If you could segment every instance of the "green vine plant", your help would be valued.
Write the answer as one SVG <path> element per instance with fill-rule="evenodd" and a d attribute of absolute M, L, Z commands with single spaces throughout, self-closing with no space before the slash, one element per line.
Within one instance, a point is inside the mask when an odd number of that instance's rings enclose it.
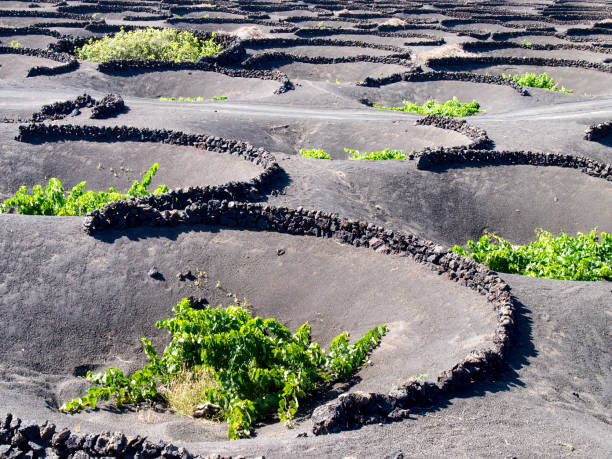
<path fill-rule="evenodd" d="M 406 153 L 402 150 L 394 150 L 387 148 L 381 151 L 376 151 L 369 153 L 347 148 L 344 148 L 345 152 L 349 153 L 349 160 L 406 160 Z"/>
<path fill-rule="evenodd" d="M 452 99 L 440 104 L 436 103 L 434 99 L 426 101 L 423 105 L 418 105 L 403 99 L 403 105 L 398 107 L 389 107 L 378 105 L 373 105 L 373 107 L 378 109 L 423 114 L 427 115 L 431 114 L 454 117 L 460 117 L 471 116 L 482 111 L 478 102 L 474 100 L 469 103 L 461 103 L 456 96 Z"/>
<path fill-rule="evenodd" d="M 157 328 L 167 330 L 173 337 L 160 356 L 149 340 L 142 337 L 145 352 L 149 360 L 144 368 L 126 376 L 115 367 L 99 373 L 88 372 L 87 377 L 94 384 L 84 396 L 65 403 L 59 410 L 72 413 L 86 408 L 93 409 L 99 402 L 113 399 L 118 406 L 137 404 L 146 400 L 165 400 L 177 412 L 193 412 L 193 407 L 187 410 L 184 403 L 176 403 L 177 395 L 173 388 L 190 388 L 190 405 L 207 402 L 216 405 L 219 417 L 228 422 L 228 438 L 233 439 L 248 437 L 255 422 L 262 416 L 276 412 L 281 420 L 290 425 L 299 407 L 299 401 L 309 393 L 327 384 L 347 378 L 368 359 L 368 354 L 378 346 L 383 336 L 388 330 L 385 325 L 375 327 L 351 345 L 345 332 L 333 339 L 326 353 L 317 342 L 311 342 L 311 329 L 308 322 L 293 332 L 273 318 L 252 317 L 246 306 L 246 301 L 240 304 L 236 301 L 226 307 L 197 309 L 192 307 L 189 299 L 182 299 L 173 308 L 173 316 L 155 323 Z M 199 397 L 193 397 L 193 384 L 200 385 Z"/>
<path fill-rule="evenodd" d="M 498 272 L 513 273 L 534 277 L 557 279 L 589 281 L 607 280 L 612 282 L 612 234 L 603 232 L 598 236 L 597 231 L 593 230 L 587 234 L 579 233 L 574 237 L 562 233 L 558 236 L 554 236 L 550 232 L 539 229 L 537 232 L 538 240 L 526 245 L 514 245 L 501 237 L 491 234 L 485 234 L 477 241 L 471 240 L 467 242 L 467 248 L 458 246 L 453 247 L 453 251 L 462 255 L 468 256 Z"/>
<path fill-rule="evenodd" d="M 528 72 L 521 74 L 502 74 L 502 78 L 510 79 L 523 86 L 545 89 L 558 92 L 569 93 L 573 93 L 573 90 L 566 89 L 565 87 L 558 88 L 558 83 L 546 73 L 538 74 Z"/>
<path fill-rule="evenodd" d="M 155 162 L 144 175 L 141 181 L 135 180 L 126 194 L 118 193 L 112 186 L 106 191 L 85 191 L 86 181 L 81 182 L 73 187 L 67 195 L 60 180 L 56 178 L 50 178 L 48 185 L 44 188 L 40 185 L 35 185 L 30 195 L 26 186 L 21 186 L 14 197 L 6 200 L 0 205 L 0 213 L 7 213 L 16 210 L 17 214 L 57 216 L 82 216 L 96 209 L 100 209 L 107 203 L 131 197 L 146 196 L 150 194 L 148 188 L 160 165 Z M 160 194 L 170 191 L 166 185 L 161 185 L 154 190 L 153 194 Z"/>
<path fill-rule="evenodd" d="M 112 60 L 132 60 L 137 59 L 181 62 L 186 61 L 197 61 L 200 57 L 214 54 L 220 52 L 222 48 L 217 41 L 217 36 L 214 32 L 208 40 L 202 40 L 189 31 L 180 31 L 170 28 L 159 29 L 148 27 L 148 28 L 125 32 L 122 28 L 117 34 L 99 39 L 91 38 L 88 43 L 75 50 L 78 59 L 83 61 L 104 62 Z"/>
<path fill-rule="evenodd" d="M 320 149 L 301 149 L 299 152 L 300 155 L 304 157 L 316 159 L 331 159 L 331 155 L 325 152 L 324 150 Z"/>

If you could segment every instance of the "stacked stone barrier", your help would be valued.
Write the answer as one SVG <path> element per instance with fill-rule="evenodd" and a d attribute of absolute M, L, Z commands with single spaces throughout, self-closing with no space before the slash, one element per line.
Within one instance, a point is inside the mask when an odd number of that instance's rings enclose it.
<path fill-rule="evenodd" d="M 500 76 L 492 75 L 485 75 L 469 72 L 458 72 L 434 71 L 424 72 L 420 67 L 416 67 L 406 72 L 398 73 L 378 78 L 372 77 L 367 77 L 362 81 L 357 83 L 358 86 L 371 87 L 378 87 L 404 81 L 407 82 L 449 81 L 461 81 L 475 83 L 491 84 L 511 87 L 522 96 L 529 96 L 528 90 L 511 79 Z"/>
<path fill-rule="evenodd" d="M 266 193 L 281 170 L 273 155 L 262 148 L 256 148 L 250 144 L 242 141 L 198 134 L 189 134 L 178 131 L 145 129 L 123 126 L 107 127 L 72 125 L 29 124 L 19 126 L 19 134 L 15 139 L 24 142 L 64 140 L 79 140 L 105 142 L 151 142 L 185 146 L 192 146 L 209 151 L 235 155 L 260 167 L 264 170 L 251 180 L 239 182 L 230 182 L 226 185 L 198 187 L 190 187 L 186 189 L 176 189 L 160 195 L 152 195 L 124 202 L 130 207 L 142 211 L 141 204 L 156 209 L 166 210 L 183 209 L 193 202 L 213 199 L 258 200 Z M 140 214 L 133 214 L 134 217 L 143 218 Z"/>
<path fill-rule="evenodd" d="M 452 130 L 468 137 L 471 141 L 470 145 L 460 148 L 465 148 L 473 150 L 484 150 L 491 149 L 493 145 L 493 141 L 488 136 L 484 130 L 468 123 L 467 121 L 438 115 L 428 115 L 415 121 L 415 125 L 427 125 L 436 127 L 441 129 Z"/>
<path fill-rule="evenodd" d="M 242 40 L 241 44 L 246 48 L 273 47 L 310 46 L 329 46 L 366 48 L 390 51 L 397 53 L 405 53 L 406 49 L 391 45 L 379 44 L 361 41 L 351 40 L 326 39 L 314 38 L 289 38 L 274 37 L 270 38 L 259 38 Z"/>
<path fill-rule="evenodd" d="M 536 66 L 567 67 L 580 68 L 599 71 L 608 73 L 612 73 L 612 67 L 599 63 L 582 60 L 557 59 L 551 58 L 529 57 L 493 56 L 456 56 L 454 57 L 432 58 L 427 61 L 427 65 L 432 68 L 443 68 L 461 66 L 479 66 L 502 65 L 527 65 Z"/>
<path fill-rule="evenodd" d="M 222 456 L 214 455 L 208 456 L 192 455 L 185 448 L 176 446 L 169 442 L 163 441 L 154 442 L 140 436 L 128 437 L 119 432 L 89 433 L 82 433 L 65 428 L 61 429 L 51 422 L 39 423 L 21 419 L 9 413 L 0 418 L 0 457 L 5 458 L 89 458 L 102 457 L 111 458 L 131 458 L 135 457 L 154 458 L 160 457 L 178 459 L 231 459 L 231 456 Z"/>
<path fill-rule="evenodd" d="M 63 37 L 59 32 L 45 28 L 37 26 L 11 27 L 0 26 L 0 36 L 25 35 L 43 35 L 50 36 L 56 38 Z"/>
<path fill-rule="evenodd" d="M 487 151 L 470 149 L 465 147 L 452 148 L 424 151 L 418 156 L 417 169 L 428 170 L 441 167 L 454 167 L 460 165 L 478 166 L 497 165 L 520 165 L 543 166 L 552 166 L 577 169 L 588 175 L 612 182 L 612 165 L 603 163 L 580 155 L 576 156 L 553 153 L 548 153 L 525 151 Z"/>
<path fill-rule="evenodd" d="M 605 122 L 591 125 L 586 129 L 584 139 L 590 141 L 596 141 L 612 135 L 612 121 Z"/>
<path fill-rule="evenodd" d="M 41 122 L 47 120 L 57 120 L 62 119 L 74 112 L 75 110 L 87 107 L 91 108 L 91 113 L 90 118 L 95 119 L 104 119 L 114 117 L 126 109 L 125 104 L 120 95 L 114 94 L 108 94 L 98 102 L 88 94 L 79 95 L 75 100 L 70 100 L 62 102 L 56 102 L 52 104 L 44 105 L 39 112 L 32 114 L 32 122 Z"/>
<path fill-rule="evenodd" d="M 608 54 L 612 53 L 611 49 L 600 46 L 589 44 L 561 43 L 555 43 L 537 44 L 533 43 L 527 44 L 507 41 L 505 42 L 488 42 L 479 41 L 475 42 L 465 42 L 461 44 L 462 49 L 469 52 L 474 52 L 496 50 L 512 48 L 520 48 L 528 50 L 577 50 Z"/>
<path fill-rule="evenodd" d="M 68 54 L 63 53 L 59 53 L 49 50 L 29 48 L 20 48 L 0 46 L 0 54 L 13 54 L 24 55 L 48 59 L 64 63 L 54 67 L 42 66 L 37 66 L 30 68 L 26 76 L 27 77 L 33 77 L 41 75 L 56 75 L 71 72 L 79 68 L 79 64 L 78 61 Z"/>
<path fill-rule="evenodd" d="M 287 52 L 265 52 L 253 56 L 246 59 L 242 64 L 243 68 L 251 69 L 260 67 L 272 62 L 296 62 L 312 64 L 335 64 L 344 63 L 367 62 L 381 64 L 411 66 L 409 52 L 394 54 L 386 56 L 374 56 L 368 55 L 348 56 L 334 57 L 310 56 L 286 53 Z"/>

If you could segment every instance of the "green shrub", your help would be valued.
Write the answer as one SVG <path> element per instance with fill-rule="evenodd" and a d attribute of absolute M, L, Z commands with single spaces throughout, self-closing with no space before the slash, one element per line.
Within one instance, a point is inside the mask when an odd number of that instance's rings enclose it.
<path fill-rule="evenodd" d="M 226 96 L 213 96 L 212 101 L 219 101 L 226 100 L 229 98 Z"/>
<path fill-rule="evenodd" d="M 262 415 L 277 411 L 282 421 L 289 422 L 296 413 L 300 400 L 309 392 L 331 382 L 348 377 L 367 360 L 367 356 L 380 342 L 387 329 L 384 325 L 372 329 L 354 344 L 349 344 L 347 334 L 343 333 L 334 338 L 326 354 L 317 342 L 311 342 L 310 324 L 306 323 L 293 334 L 283 325 L 274 319 L 253 318 L 245 306 L 236 303 L 224 308 L 193 309 L 188 299 L 182 299 L 173 308 L 174 317 L 157 322 L 155 327 L 169 331 L 173 339 L 159 356 L 148 339 L 141 338 L 149 361 L 144 368 L 126 377 L 115 367 L 98 374 L 88 373 L 87 377 L 96 385 L 88 390 L 87 394 L 64 404 L 60 410 L 72 413 L 87 407 L 95 408 L 99 400 L 108 400 L 113 397 L 118 406 L 164 397 L 162 387 L 171 387 L 175 379 L 185 380 L 184 372 L 197 373 L 202 371 L 216 380 L 203 390 L 204 399 L 221 407 L 221 414 L 228 422 L 228 438 L 233 439 L 249 436 L 252 424 Z"/>
<path fill-rule="evenodd" d="M 554 236 L 549 232 L 542 230 L 537 230 L 538 240 L 525 246 L 514 246 L 501 237 L 485 233 L 477 242 L 470 240 L 467 244 L 467 248 L 457 246 L 453 247 L 453 251 L 462 255 L 468 256 L 498 272 L 515 273 L 533 277 L 573 280 L 612 280 L 612 235 L 602 232 L 598 238 L 596 229 L 586 234 L 578 233 L 575 238 L 562 233 L 558 236 Z"/>
<path fill-rule="evenodd" d="M 5 213 L 15 208 L 19 214 L 69 216 L 84 215 L 91 211 L 102 208 L 104 204 L 122 199 L 149 195 L 148 187 L 159 166 L 156 162 L 144 175 L 142 181 L 135 180 L 126 194 L 119 194 L 112 186 L 106 191 L 96 192 L 92 191 L 85 191 L 86 182 L 84 181 L 74 186 L 67 196 L 59 179 L 52 177 L 44 190 L 41 185 L 35 185 L 32 190 L 32 194 L 29 194 L 26 186 L 20 187 L 15 196 L 4 201 L 0 206 L 0 212 Z M 155 194 L 167 192 L 169 187 L 163 185 L 154 190 Z"/>
<path fill-rule="evenodd" d="M 364 152 L 360 152 L 356 150 L 345 148 L 344 150 L 351 155 L 348 159 L 351 160 L 393 160 L 398 159 L 402 160 L 406 159 L 406 153 L 402 150 L 392 150 L 387 148 L 381 151 L 375 151 L 370 153 Z"/>
<path fill-rule="evenodd" d="M 331 159 L 331 155 L 320 149 L 302 149 L 299 153 L 301 156 L 310 158 L 319 159 Z"/>
<path fill-rule="evenodd" d="M 147 28 L 127 32 L 122 29 L 117 34 L 99 39 L 90 39 L 88 43 L 81 47 L 76 49 L 77 58 L 84 61 L 104 62 L 116 59 L 121 60 L 146 59 L 178 62 L 185 61 L 197 61 L 200 57 L 215 54 L 221 50 L 221 45 L 215 42 L 217 36 L 213 33 L 209 40 L 201 40 L 192 33 L 169 28 L 161 29 Z"/>
<path fill-rule="evenodd" d="M 397 107 L 389 107 L 373 105 L 374 108 L 385 110 L 389 110 L 406 112 L 424 114 L 431 114 L 455 117 L 466 116 L 470 116 L 482 111 L 478 102 L 474 101 L 470 103 L 460 103 L 456 96 L 452 99 L 441 104 L 437 104 L 434 100 L 429 100 L 420 106 L 414 103 L 403 100 L 403 106 Z"/>
<path fill-rule="evenodd" d="M 510 79 L 523 86 L 547 89 L 553 91 L 568 93 L 572 93 L 574 90 L 569 90 L 563 87 L 559 89 L 555 81 L 545 73 L 540 74 L 528 73 L 529 72 L 521 74 L 502 74 L 503 78 Z"/>

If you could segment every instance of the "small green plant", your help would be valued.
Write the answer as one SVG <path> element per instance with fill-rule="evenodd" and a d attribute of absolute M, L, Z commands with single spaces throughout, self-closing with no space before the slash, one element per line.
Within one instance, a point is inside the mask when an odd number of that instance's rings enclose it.
<path fill-rule="evenodd" d="M 470 103 L 460 103 L 456 96 L 452 99 L 441 104 L 437 104 L 434 100 L 429 100 L 420 106 L 414 103 L 403 100 L 403 106 L 397 107 L 390 107 L 375 105 L 372 106 L 377 109 L 398 111 L 423 114 L 431 114 L 455 117 L 471 116 L 476 113 L 481 112 L 479 103 L 475 100 Z"/>
<path fill-rule="evenodd" d="M 189 102 L 200 102 L 205 100 L 202 96 L 199 96 L 195 97 L 177 97 L 179 98 L 171 97 L 160 97 L 159 100 L 162 101 L 168 101 Z"/>
<path fill-rule="evenodd" d="M 157 328 L 167 330 L 173 337 L 162 354 L 158 354 L 148 339 L 141 338 L 149 360 L 144 368 L 126 377 L 118 368 L 111 368 L 102 373 L 94 374 L 88 371 L 87 378 L 95 384 L 84 396 L 65 403 L 59 410 L 67 412 L 75 412 L 85 408 L 95 408 L 100 400 L 108 401 L 112 396 L 118 406 L 162 398 L 169 391 L 174 393 L 170 398 L 179 396 L 182 412 L 190 412 L 192 404 L 207 401 L 220 407 L 220 416 L 228 421 L 228 438 L 233 439 L 249 436 L 252 424 L 262 415 L 277 412 L 281 420 L 289 423 L 296 413 L 301 399 L 309 392 L 329 383 L 346 378 L 367 361 L 368 355 L 380 342 L 387 329 L 384 325 L 371 329 L 361 339 L 349 345 L 347 333 L 342 333 L 334 338 L 327 352 L 323 351 L 318 343 L 311 341 L 311 327 L 307 322 L 293 334 L 275 319 L 254 318 L 246 308 L 246 303 L 232 304 L 225 308 L 193 309 L 188 299 L 182 299 L 173 308 L 174 316 L 155 323 Z M 186 388 L 185 381 L 198 382 L 202 397 Z"/>
<path fill-rule="evenodd" d="M 97 12 L 93 13 L 91 17 L 94 18 L 96 18 L 100 16 L 101 14 L 100 12 Z"/>
<path fill-rule="evenodd" d="M 10 43 L 10 47 L 14 49 L 18 49 L 22 47 L 22 44 L 20 42 L 12 40 Z"/>
<path fill-rule="evenodd" d="M 326 26 L 325 26 L 323 21 L 319 21 L 317 24 L 316 28 L 320 29 L 321 30 L 326 29 Z"/>
<path fill-rule="evenodd" d="M 88 43 L 81 47 L 76 49 L 77 58 L 84 61 L 105 62 L 116 59 L 121 60 L 146 59 L 178 62 L 185 61 L 197 61 L 200 57 L 215 54 L 221 50 L 221 45 L 216 42 L 216 34 L 212 34 L 211 38 L 207 40 L 201 40 L 192 33 L 169 28 L 162 29 L 148 28 L 125 32 L 123 29 L 113 36 L 108 36 L 98 40 L 91 38 Z"/>
<path fill-rule="evenodd" d="M 205 14 L 201 17 L 204 19 L 206 19 L 210 17 L 210 14 L 208 13 L 206 14 Z"/>
<path fill-rule="evenodd" d="M 179 18 L 179 19 L 184 17 L 185 16 L 174 13 L 173 16 L 175 18 Z"/>
<path fill-rule="evenodd" d="M 320 149 L 303 149 L 299 151 L 299 154 L 304 157 L 318 159 L 331 159 L 331 155 Z"/>
<path fill-rule="evenodd" d="M 376 151 L 369 153 L 365 152 L 361 152 L 357 150 L 345 148 L 345 152 L 349 153 L 348 160 L 402 160 L 406 159 L 406 153 L 402 150 L 394 150 L 387 148 L 381 151 Z"/>
<path fill-rule="evenodd" d="M 527 48 L 531 48 L 532 46 L 532 42 L 531 42 L 527 39 L 523 39 L 523 47 Z"/>
<path fill-rule="evenodd" d="M 26 186 L 20 187 L 15 196 L 4 201 L 0 206 L 0 213 L 6 213 L 15 208 L 19 214 L 69 216 L 84 215 L 91 211 L 102 208 L 107 203 L 130 197 L 146 196 L 151 193 L 147 189 L 159 167 L 156 162 L 144 175 L 142 181 L 135 180 L 126 194 L 119 194 L 112 186 L 106 191 L 95 192 L 91 191 L 85 191 L 86 182 L 82 182 L 73 187 L 67 196 L 59 179 L 52 177 L 44 190 L 41 185 L 35 185 L 30 195 Z M 167 186 L 163 185 L 154 190 L 155 194 L 163 193 L 169 190 Z"/>
<path fill-rule="evenodd" d="M 533 277 L 573 280 L 593 281 L 600 280 L 612 280 L 612 234 L 602 232 L 598 237 L 596 229 L 586 234 L 579 233 L 574 238 L 562 232 L 559 236 L 554 236 L 549 232 L 539 229 L 537 233 L 538 237 L 536 241 L 524 246 L 516 246 L 501 237 L 490 234 L 483 235 L 478 242 L 471 240 L 467 242 L 467 248 L 457 246 L 453 247 L 453 251 L 462 255 L 468 256 L 498 272 L 515 273 Z"/>
<path fill-rule="evenodd" d="M 212 99 L 212 101 L 219 101 L 226 100 L 229 98 L 226 96 L 213 96 Z"/>
<path fill-rule="evenodd" d="M 572 93 L 574 91 L 562 87 L 559 89 L 556 82 L 546 73 L 538 74 L 526 72 L 522 74 L 502 74 L 503 78 L 510 79 L 523 86 L 546 89 L 557 92 Z"/>

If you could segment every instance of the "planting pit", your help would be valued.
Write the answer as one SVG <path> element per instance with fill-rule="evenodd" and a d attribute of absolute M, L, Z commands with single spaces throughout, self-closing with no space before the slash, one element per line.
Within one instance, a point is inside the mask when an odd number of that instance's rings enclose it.
<path fill-rule="evenodd" d="M 26 373 L 47 381 L 46 386 L 26 390 L 28 403 L 21 407 L 11 402 L 15 391 L 25 390 L 19 378 L 6 381 L 0 389 L 0 401 L 21 416 L 42 416 L 68 426 L 96 431 L 111 422 L 126 432 L 182 441 L 224 438 L 219 426 L 157 413 L 150 414 L 156 421 L 148 423 L 138 417 L 146 413 L 106 410 L 69 416 L 55 412 L 57 404 L 80 394 L 87 385 L 73 377 L 88 368 L 100 369 L 112 364 L 132 371 L 144 362 L 139 337 L 148 336 L 159 348 L 167 339 L 165 332 L 154 329 L 153 323 L 169 315 L 178 298 L 191 295 L 205 297 L 212 306 L 227 301 L 226 291 L 247 298 L 255 315 L 274 317 L 294 330 L 308 320 L 312 326 L 313 338 L 326 347 L 336 334 L 347 330 L 355 340 L 371 327 L 385 323 L 391 328 L 381 347 L 371 355 L 372 366 L 358 372 L 355 389 L 383 391 L 413 375 L 435 375 L 472 350 L 488 344 L 496 319 L 485 298 L 438 275 L 406 258 L 391 256 L 312 237 L 211 227 L 140 229 L 109 233 L 94 239 L 81 231 L 79 218 L 13 216 L 2 218 L 0 230 L 11 235 L 1 256 L 10 273 L 4 279 L 1 306 L 10 316 L 2 325 L 6 344 L 0 352 L 6 376 Z M 191 281 L 179 281 L 175 274 L 190 269 L 207 271 L 209 281 L 198 288 Z M 147 273 L 154 264 L 165 280 L 150 278 Z M 291 431 L 279 425 L 275 435 L 294 436 Z M 25 324 L 31 315 L 40 315 L 34 328 Z M 21 254 L 18 260 L 9 255 L 17 249 Z"/>
<path fill-rule="evenodd" d="M 128 190 L 134 180 L 141 180 L 144 173 L 153 163 L 158 163 L 160 167 L 150 186 L 151 191 L 163 183 L 171 188 L 207 185 L 218 185 L 232 181 L 247 181 L 261 173 L 261 168 L 234 155 L 216 153 L 191 147 L 142 142 L 120 142 L 60 141 L 21 145 L 14 141 L 9 140 L 1 146 L 0 167 L 13 171 L 10 175 L 4 175 L 0 185 L 0 199 L 5 199 L 13 195 L 21 185 L 26 185 L 28 189 L 37 184 L 45 185 L 51 177 L 59 178 L 65 189 L 69 190 L 82 181 L 87 181 L 87 189 L 96 191 L 105 190 L 112 186 L 119 192 L 124 193 Z M 24 157 L 29 159 L 24 164 Z"/>

